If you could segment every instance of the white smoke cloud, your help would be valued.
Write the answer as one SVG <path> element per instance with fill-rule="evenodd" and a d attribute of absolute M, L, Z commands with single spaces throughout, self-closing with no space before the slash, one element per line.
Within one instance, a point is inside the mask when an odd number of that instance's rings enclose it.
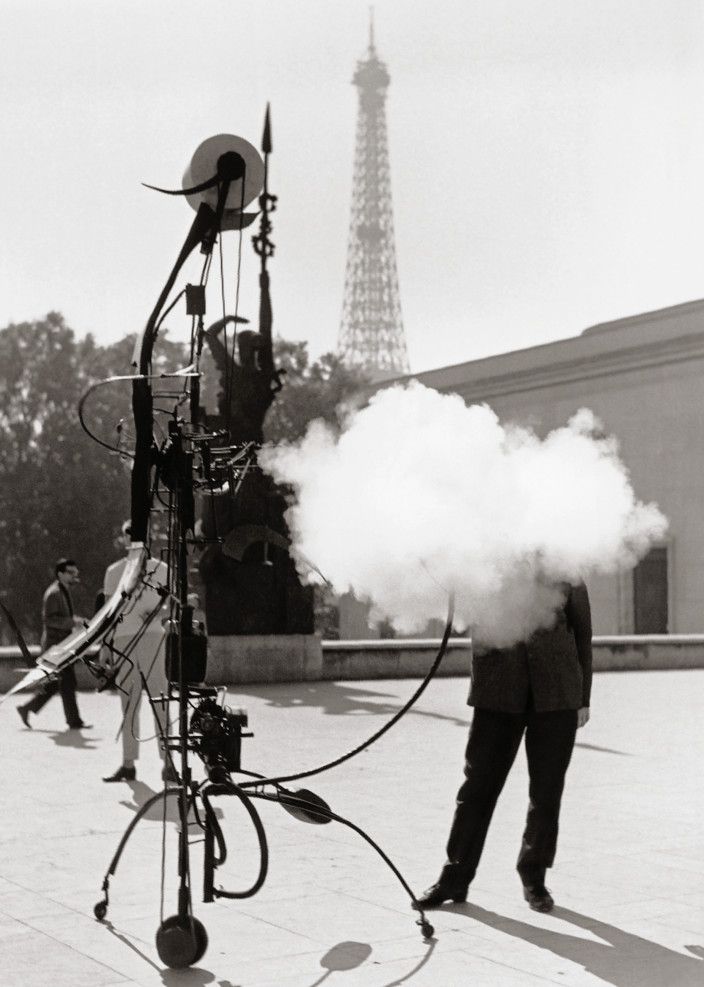
<path fill-rule="evenodd" d="M 299 444 L 264 449 L 261 462 L 276 478 L 294 485 L 298 500 L 286 515 L 294 537 L 294 557 L 311 559 L 339 593 L 352 589 L 358 597 L 368 597 L 402 632 L 420 629 L 429 618 L 444 618 L 449 590 L 456 594 L 456 625 L 471 625 L 477 641 L 505 646 L 550 623 L 562 596 L 557 584 L 633 566 L 666 531 L 667 521 L 655 505 L 637 502 L 614 438 L 605 437 L 591 411 L 582 408 L 568 423 L 542 440 L 527 428 L 501 424 L 488 406 L 466 406 L 459 396 L 441 394 L 415 382 L 379 391 L 364 410 L 352 412 L 340 437 L 316 421 Z"/>

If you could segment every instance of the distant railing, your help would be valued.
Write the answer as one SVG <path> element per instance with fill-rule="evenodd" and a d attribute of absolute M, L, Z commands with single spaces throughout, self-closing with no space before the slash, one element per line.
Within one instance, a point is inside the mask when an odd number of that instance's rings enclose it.
<path fill-rule="evenodd" d="M 437 650 L 440 643 L 439 639 L 424 639 L 385 638 L 381 639 L 329 640 L 323 639 L 321 643 L 323 652 L 346 651 L 354 649 L 359 651 L 396 650 L 406 650 L 411 648 L 421 650 Z M 458 637 L 450 637 L 447 646 L 448 650 L 455 648 L 471 648 L 472 643 L 470 638 Z"/>
<path fill-rule="evenodd" d="M 635 634 L 622 635 L 595 635 L 592 640 L 595 647 L 608 647 L 616 645 L 626 646 L 671 645 L 675 646 L 682 645 L 704 645 L 704 634 L 645 634 L 641 635 Z"/>

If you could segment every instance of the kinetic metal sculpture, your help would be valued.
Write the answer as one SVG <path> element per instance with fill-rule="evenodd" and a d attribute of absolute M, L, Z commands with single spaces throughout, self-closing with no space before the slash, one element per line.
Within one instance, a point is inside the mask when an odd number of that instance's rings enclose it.
<path fill-rule="evenodd" d="M 207 638 L 193 622 L 193 608 L 189 602 L 188 551 L 204 539 L 195 537 L 197 498 L 218 495 L 237 500 L 247 476 L 257 469 L 257 442 L 229 434 L 226 421 L 218 431 L 205 427 L 201 413 L 199 361 L 203 345 L 206 287 L 214 248 L 224 230 L 240 230 L 256 218 L 243 209 L 259 194 L 260 230 L 253 243 L 260 258 L 261 311 L 271 327 L 268 269 L 271 197 L 267 188 L 268 156 L 271 150 L 269 115 L 267 109 L 262 160 L 252 146 L 240 138 L 221 134 L 200 145 L 184 178 L 183 192 L 197 211 L 194 222 L 146 326 L 136 352 L 137 374 L 100 383 L 131 380 L 135 434 L 131 484 L 131 526 L 133 542 L 128 563 L 118 589 L 87 626 L 38 658 L 38 666 L 13 692 L 82 658 L 105 687 L 106 674 L 90 655 L 90 646 L 102 641 L 110 648 L 109 634 L 125 611 L 135 603 L 146 584 L 145 562 L 149 555 L 152 516 L 158 511 L 167 514 L 169 587 L 163 591 L 164 607 L 168 607 L 166 650 L 167 694 L 153 697 L 141 679 L 152 704 L 171 704 L 177 708 L 177 732 L 162 734 L 160 740 L 173 767 L 178 769 L 179 783 L 168 786 L 144 803 L 121 839 L 103 881 L 103 896 L 94 909 L 97 920 L 105 919 L 109 903 L 109 885 L 133 829 L 158 800 L 177 799 L 179 812 L 178 861 L 179 888 L 176 912 L 158 926 L 155 945 L 164 964 L 182 968 L 200 960 L 208 944 L 204 925 L 193 915 L 190 876 L 189 814 L 193 809 L 204 848 L 204 899 L 249 897 L 257 892 L 266 878 L 268 859 L 266 836 L 253 799 L 276 801 L 301 821 L 322 824 L 335 820 L 361 834 L 393 871 L 418 909 L 416 897 L 394 864 L 362 829 L 333 812 L 323 800 L 307 789 L 293 790 L 285 786 L 343 763 L 378 739 L 410 708 L 428 684 L 443 657 L 452 625 L 450 613 L 441 648 L 428 674 L 409 701 L 382 728 L 352 751 L 313 769 L 269 778 L 241 768 L 241 743 L 247 724 L 246 712 L 224 706 L 225 689 L 206 685 Z M 246 890 L 231 891 L 215 886 L 215 870 L 225 862 L 228 848 L 212 802 L 223 795 L 238 798 L 250 816 L 259 840 L 260 864 L 256 881 Z M 168 377 L 178 388 L 153 400 L 152 351 L 164 317 L 184 295 L 191 320 L 190 365 Z M 167 306 L 183 264 L 197 246 L 205 254 L 200 283 L 185 286 Z M 125 662 L 131 662 L 129 646 L 116 654 L 109 681 L 114 681 Z M 205 780 L 194 779 L 190 754 L 196 753 L 205 766 Z M 158 440 L 154 425 L 156 415 L 166 415 L 166 439 Z M 418 922 L 425 938 L 434 932 L 421 910 Z M 236 324 L 239 317 L 223 314 L 223 322 Z M 276 378 L 272 365 L 264 370 L 270 382 Z M 166 411 L 163 406 L 170 392 L 174 404 Z M 212 543 L 225 541 L 215 530 Z M 147 622 L 161 615 L 154 611 Z M 87 394 L 81 404 L 82 419 Z"/>

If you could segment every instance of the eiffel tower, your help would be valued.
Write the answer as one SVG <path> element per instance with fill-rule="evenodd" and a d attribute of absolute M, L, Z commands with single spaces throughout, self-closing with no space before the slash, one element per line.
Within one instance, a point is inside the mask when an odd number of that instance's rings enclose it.
<path fill-rule="evenodd" d="M 337 351 L 347 366 L 360 368 L 376 380 L 410 372 L 401 312 L 396 261 L 385 109 L 386 92 L 391 80 L 387 69 L 376 53 L 373 21 L 371 21 L 367 57 L 358 62 L 352 82 L 357 87 L 359 96 L 351 212 L 342 317 Z"/>

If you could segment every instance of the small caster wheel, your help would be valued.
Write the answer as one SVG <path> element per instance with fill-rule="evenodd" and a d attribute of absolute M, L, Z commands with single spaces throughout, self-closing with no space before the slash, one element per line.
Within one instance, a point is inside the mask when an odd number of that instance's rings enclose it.
<path fill-rule="evenodd" d="M 202 923 L 197 919 L 189 917 L 183 919 L 177 914 L 166 919 L 157 930 L 156 937 L 156 946 L 159 957 L 170 968 L 184 968 L 196 963 L 205 953 L 208 942 L 206 930 Z"/>
<path fill-rule="evenodd" d="M 107 901 L 103 899 L 95 904 L 94 909 L 93 909 L 96 920 L 102 922 L 105 917 L 107 913 L 108 903 Z"/>
<path fill-rule="evenodd" d="M 424 920 L 420 923 L 421 927 L 421 931 L 424 939 L 430 939 L 434 934 L 434 927 L 426 920 Z"/>

